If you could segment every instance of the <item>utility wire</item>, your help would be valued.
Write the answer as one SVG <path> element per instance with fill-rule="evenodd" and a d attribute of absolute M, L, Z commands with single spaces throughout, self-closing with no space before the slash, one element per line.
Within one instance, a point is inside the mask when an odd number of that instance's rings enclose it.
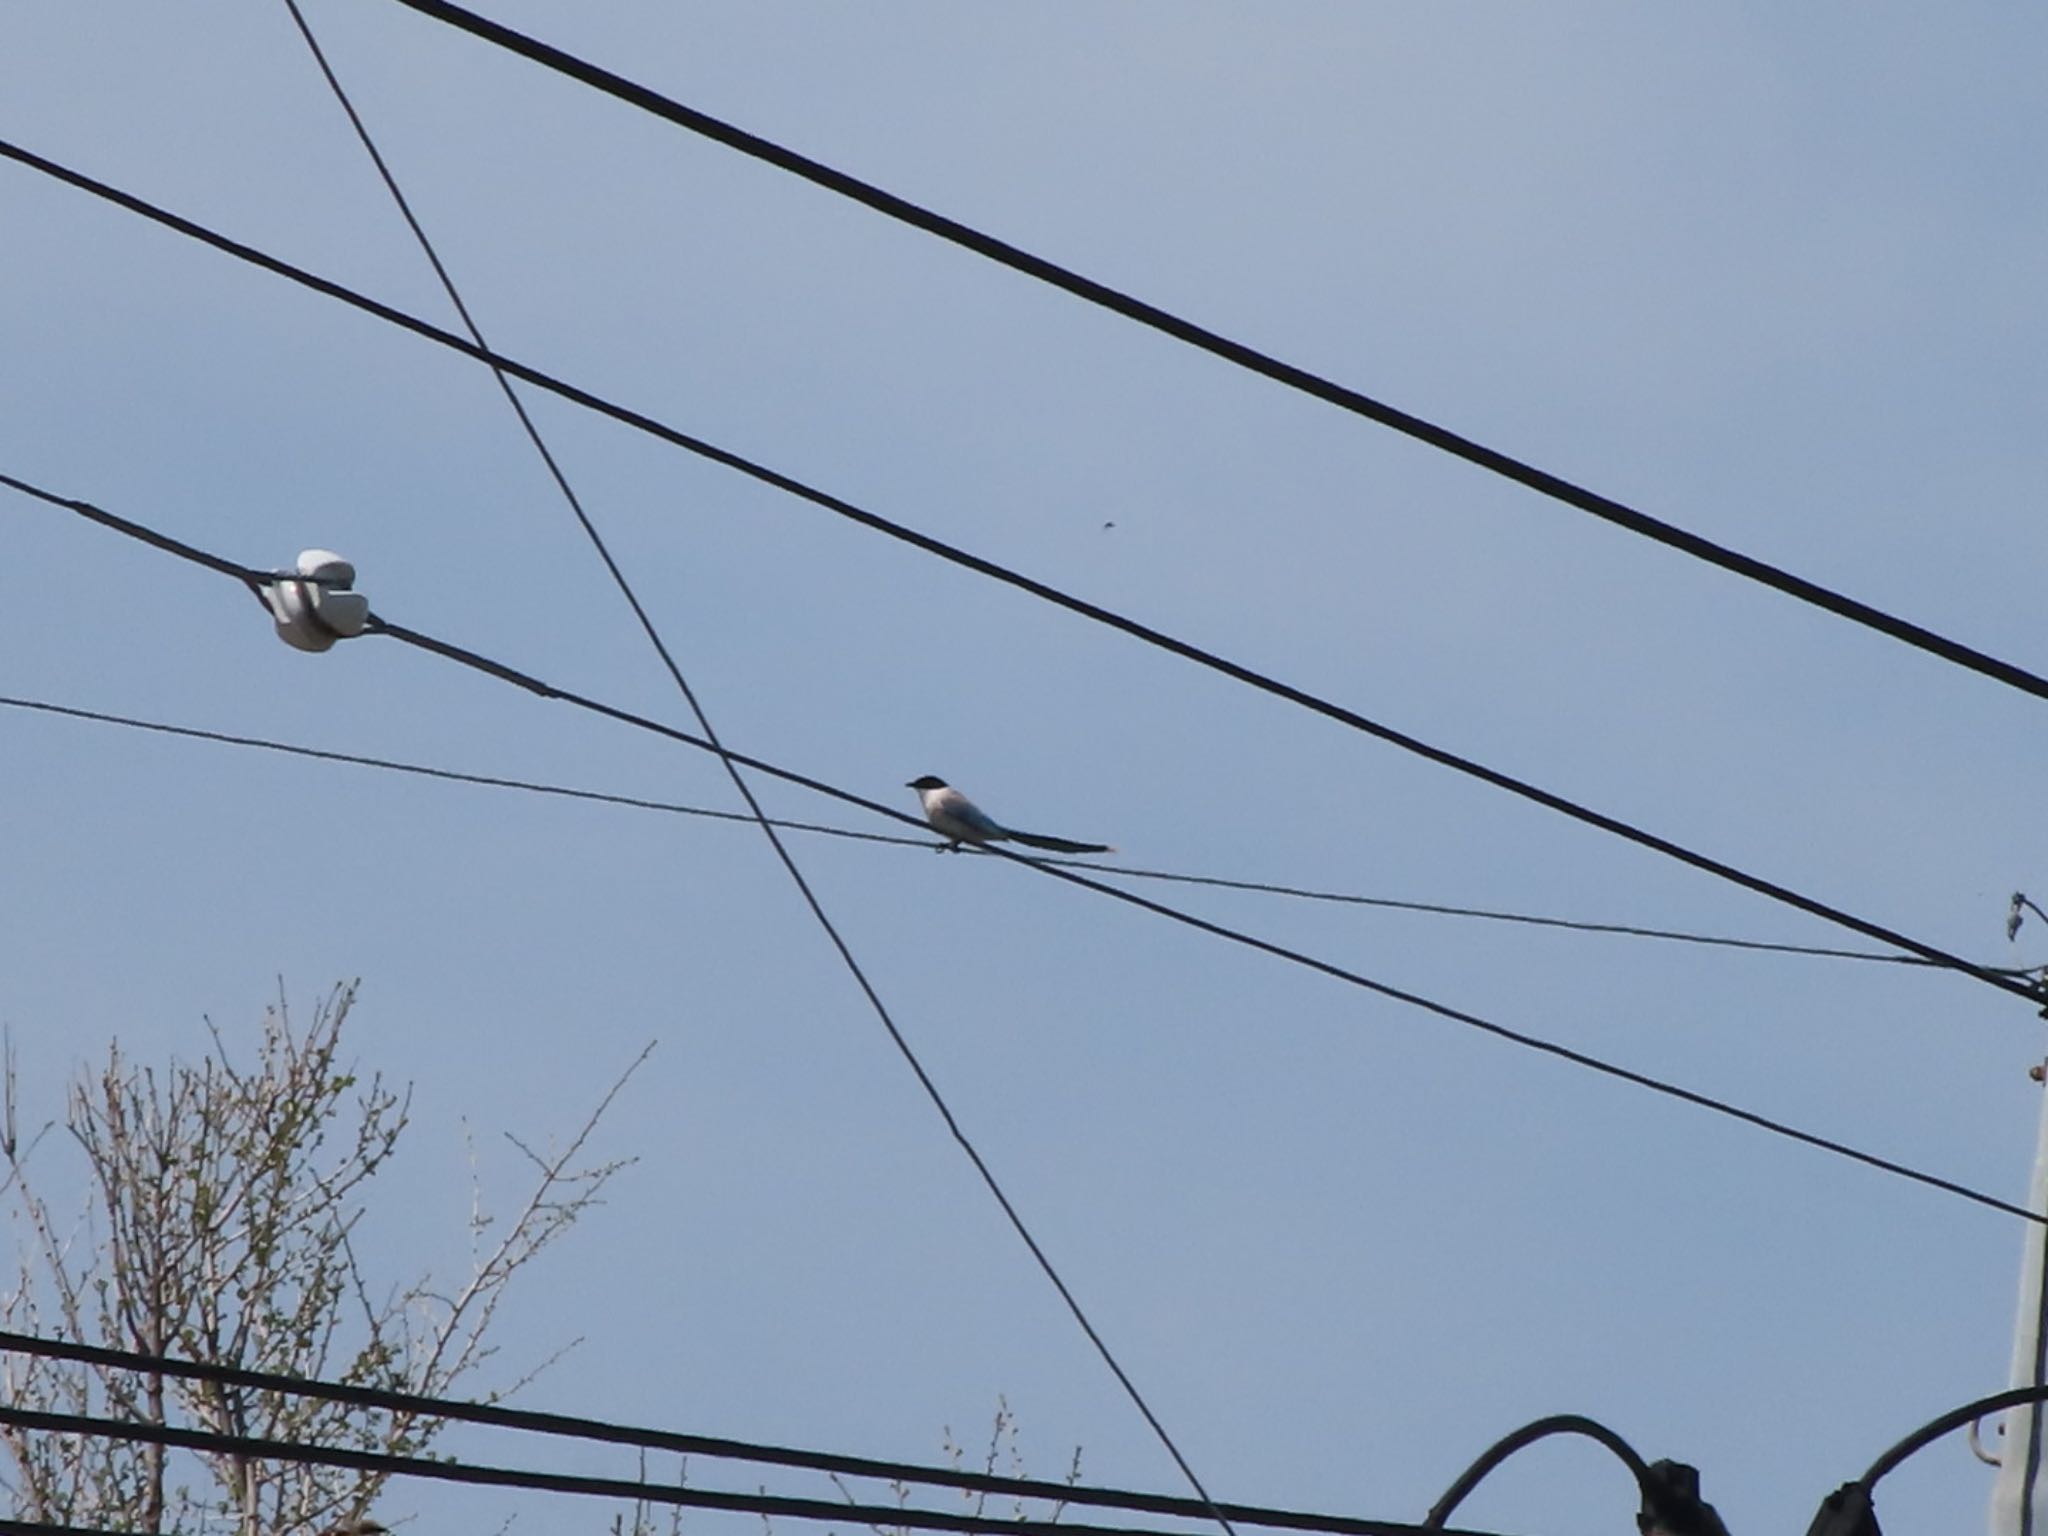
<path fill-rule="evenodd" d="M 508 777 L 467 772 L 380 757 L 312 747 L 270 739 L 197 728 L 11 696 L 0 696 L 0 706 L 229 746 L 257 749 L 315 760 L 455 782 L 721 821 L 756 824 L 750 814 Z M 929 849 L 940 845 L 927 838 L 872 833 L 820 824 L 773 818 L 776 828 L 847 839 Z M 1895 958 L 1871 954 L 1870 959 Z"/>
<path fill-rule="evenodd" d="M 1216 1508 L 1201 1478 L 1110 1348 L 1031 1231 L 960 1124 L 871 981 L 721 741 L 704 708 L 642 602 L 544 440 L 503 368 L 491 361 L 490 370 L 525 433 L 688 706 L 699 727 L 811 913 L 944 1122 L 1029 1251 L 1109 1370 L 1197 1494 L 1209 1505 L 1226 1536 L 1236 1536 L 1230 1522 Z M 480 355 L 491 351 L 483 333 L 315 37 L 296 0 L 284 1 L 320 70 L 454 306 Z"/>
<path fill-rule="evenodd" d="M 1865 1472 L 1859 1481 L 1867 1491 L 1905 1461 L 1936 1440 L 1956 1430 L 1975 1423 L 1991 1413 L 2048 1402 L 2048 1386 L 2031 1385 L 2000 1391 L 1955 1408 L 1922 1426 L 1884 1452 Z"/>
<path fill-rule="evenodd" d="M 669 122 L 1122 316 L 1236 365 L 1383 426 L 1577 509 L 2031 695 L 2048 700 L 2048 678 L 1657 518 L 1398 408 L 1233 339 L 691 107 L 446 0 L 397 0 L 402 4 Z"/>
<path fill-rule="evenodd" d="M 1428 760 L 1769 898 L 2040 1004 L 2047 993 L 2032 984 L 1996 974 L 1960 957 L 1736 867 L 1373 720 L 1316 695 L 874 513 L 415 318 L 1 139 L 0 154 L 261 268 L 340 301 L 604 415 L 958 565 L 971 569 Z"/>
<path fill-rule="evenodd" d="M 1554 1435 L 1571 1434 L 1594 1440 L 1621 1461 L 1643 1493 L 1650 1489 L 1650 1470 L 1641 1456 L 1616 1432 L 1594 1420 L 1580 1415 L 1566 1414 L 1539 1419 L 1510 1433 L 1483 1452 L 1433 1505 L 1424 1522 L 1425 1529 L 1437 1531 L 1456 1509 L 1500 1464 L 1529 1445 Z"/>
<path fill-rule="evenodd" d="M 2009 1389 L 1960 1406 L 1927 1423 L 1883 1453 L 1860 1478 L 1842 1485 L 1824 1499 L 1807 1536 L 1877 1536 L 1873 1495 L 1876 1484 L 1905 1461 L 1936 1440 L 1965 1426 L 1973 1426 L 1989 1413 L 2048 1402 L 2048 1387 L 2038 1385 Z"/>
<path fill-rule="evenodd" d="M 2048 1224 L 2048 1217 L 1972 1187 L 1795 1127 L 1713 1097 L 1494 1022 L 1250 934 L 1202 918 L 1076 872 L 990 845 L 986 852 L 1230 942 L 1250 948 L 1525 1047 L 1745 1123 L 1765 1131 L 2034 1223 Z M 371 614 L 364 633 L 382 635 L 548 699 L 556 700 L 703 751 L 718 753 L 735 764 L 912 827 L 924 828 L 922 820 L 826 782 L 748 755 L 721 748 L 676 727 L 560 687 L 481 654 Z M 244 579 L 259 574 L 207 555 L 199 562 Z M 95 520 L 116 528 L 139 527 L 103 513 Z M 2012 982 L 1955 962 L 2010 989 Z M 43 491 L 42 498 L 68 508 L 70 501 Z M 161 548 L 176 542 L 158 539 Z"/>
<path fill-rule="evenodd" d="M 1186 1497 L 1021 1478 L 640 1427 L 488 1403 L 474 1403 L 105 1347 L 0 1330 L 0 1350 L 89 1364 L 99 1368 L 156 1374 L 345 1404 L 366 1409 L 691 1456 L 749 1462 L 1001 1496 L 1198 1519 L 1210 1517 L 1206 1504 Z M 1370 1519 L 1235 1504 L 1222 1506 L 1234 1519 L 1248 1525 L 1359 1536 L 1415 1529 Z"/>
<path fill-rule="evenodd" d="M 1169 1536 L 1153 1528 L 1075 1525 L 1048 1519 L 1004 1520 L 964 1513 L 766 1494 L 745 1494 L 634 1480 L 561 1473 L 220 1433 L 166 1424 L 49 1412 L 0 1403 L 0 1424 L 56 1435 L 100 1438 L 181 1448 L 211 1455 L 338 1467 L 390 1477 L 397 1476 L 722 1510 L 842 1524 L 848 1521 L 994 1536 Z M 1382 1529 L 1405 1536 L 1418 1528 L 1388 1525 Z"/>
<path fill-rule="evenodd" d="M 1151 869 L 1102 861 L 1045 857 L 1033 861 L 1118 876 L 1369 908 L 1792 956 L 1923 967 L 1933 964 L 1919 956 L 1713 935 L 1652 926 L 1574 919 L 1504 910 L 1335 891 L 1268 882 Z M 446 781 L 704 819 L 753 824 L 755 817 L 742 813 L 530 780 L 477 773 L 174 724 L 1 694 L 0 706 L 164 735 Z M 784 818 L 770 818 L 776 829 L 926 851 L 943 845 L 926 836 L 884 834 Z M 2038 976 L 2039 968 L 1986 966 L 1987 970 L 2013 977 Z M 969 846 L 961 851 L 977 856 L 985 850 Z"/>
<path fill-rule="evenodd" d="M 264 588 L 278 578 L 276 574 L 237 564 L 142 525 L 119 517 L 93 504 L 62 496 L 0 471 L 0 484 L 23 494 L 76 514 L 88 520 L 187 561 L 236 579 L 262 602 Z"/>

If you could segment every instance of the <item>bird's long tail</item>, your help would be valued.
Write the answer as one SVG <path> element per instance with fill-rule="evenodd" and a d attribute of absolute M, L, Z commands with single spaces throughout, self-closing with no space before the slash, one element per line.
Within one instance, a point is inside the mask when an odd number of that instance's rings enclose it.
<path fill-rule="evenodd" d="M 1047 851 L 1069 854 L 1111 853 L 1116 851 L 1112 846 L 1086 843 L 1010 829 L 1005 829 L 1008 839 L 1016 842 Z"/>

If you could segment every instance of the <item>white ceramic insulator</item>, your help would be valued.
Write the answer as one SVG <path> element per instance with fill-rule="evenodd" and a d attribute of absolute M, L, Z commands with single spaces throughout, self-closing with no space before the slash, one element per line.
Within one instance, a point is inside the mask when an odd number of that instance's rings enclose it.
<path fill-rule="evenodd" d="M 265 601 L 273 613 L 280 638 L 297 649 L 315 653 L 329 650 L 337 639 L 360 635 L 371 613 L 367 597 L 351 590 L 356 574 L 353 564 L 331 551 L 315 549 L 300 552 L 294 570 L 306 580 L 280 579 L 265 589 Z"/>

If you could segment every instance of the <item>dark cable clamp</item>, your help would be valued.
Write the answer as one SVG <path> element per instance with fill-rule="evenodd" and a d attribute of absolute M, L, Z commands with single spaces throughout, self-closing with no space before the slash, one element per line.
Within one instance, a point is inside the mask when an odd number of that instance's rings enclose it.
<path fill-rule="evenodd" d="M 1692 1466 L 1664 1458 L 1646 1467 L 1640 1479 L 1644 1503 L 1636 1521 L 1642 1536 L 1728 1536 L 1727 1529 L 1713 1506 L 1700 1499 L 1698 1470 Z"/>

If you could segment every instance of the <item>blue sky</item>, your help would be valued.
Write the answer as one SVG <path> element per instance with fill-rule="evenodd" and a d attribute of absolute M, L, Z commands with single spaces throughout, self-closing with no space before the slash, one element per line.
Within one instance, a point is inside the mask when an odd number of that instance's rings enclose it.
<path fill-rule="evenodd" d="M 1110 7 L 532 4 L 479 8 L 719 116 L 1699 532 L 2036 668 L 2044 522 L 2044 21 L 2007 9 L 1133 3 Z M 2038 925 L 2005 944 L 2005 898 L 2035 881 L 2041 704 L 1613 529 L 799 184 L 379 0 L 311 0 L 307 12 L 482 324 L 504 351 L 893 517 L 1717 857 L 1988 963 L 2048 957 Z M 2020 1234 L 2015 1222 L 1550 1061 L 997 863 L 801 839 L 794 851 L 935 1077 L 1114 1346 L 1217 1495 L 1414 1520 L 1483 1444 L 1529 1417 L 1576 1410 L 1700 1468 L 1733 1528 L 1802 1528 L 1821 1495 L 1925 1418 L 2003 1383 Z M 35 1103 L 116 1032 L 138 1054 L 198 1051 L 206 1019 L 249 1035 L 280 981 L 296 1001 L 358 976 L 361 1060 L 416 1085 L 415 1128 L 380 1210 L 394 1276 L 461 1263 L 464 1132 L 566 1133 L 649 1037 L 663 1043 L 609 1120 L 601 1150 L 641 1160 L 507 1313 L 507 1368 L 584 1339 L 527 1400 L 637 1422 L 915 1459 L 1010 1399 L 1033 1471 L 1168 1488 L 1173 1472 L 975 1182 L 756 831 L 290 761 L 0 709 L 0 1003 Z M 905 779 L 937 771 L 1016 824 L 1111 842 L 1146 867 L 1825 945 L 1835 931 L 1363 738 L 544 397 L 534 414 L 732 746 L 911 809 Z M 590 694 L 682 724 L 683 707 L 481 369 L 12 166 L 0 167 L 0 468 L 258 566 L 322 545 L 349 556 L 377 610 Z M 1403 987 L 2017 1199 L 2033 1148 L 2039 1025 L 2025 1004 L 1958 977 L 1175 889 L 1169 900 Z M 230 583 L 13 496 L 0 575 L 1 692 L 204 727 L 731 809 L 717 763 L 369 639 L 301 656 Z M 81 8 L 21 0 L 0 11 L 5 136 L 441 324 L 446 305 L 279 5 Z M 1462 1512 L 1505 1531 L 1625 1520 L 1627 1493 L 1597 1451 L 1563 1446 L 1517 1461 Z M 1949 1443 L 1884 1485 L 1888 1527 L 1978 1520 L 1987 1474 Z M 383 1510 L 444 1528 L 501 1506 L 401 1487 Z M 770 810 L 813 820 L 840 813 L 771 783 Z M 601 1522 L 598 1512 L 527 1504 L 522 1526 Z"/>

